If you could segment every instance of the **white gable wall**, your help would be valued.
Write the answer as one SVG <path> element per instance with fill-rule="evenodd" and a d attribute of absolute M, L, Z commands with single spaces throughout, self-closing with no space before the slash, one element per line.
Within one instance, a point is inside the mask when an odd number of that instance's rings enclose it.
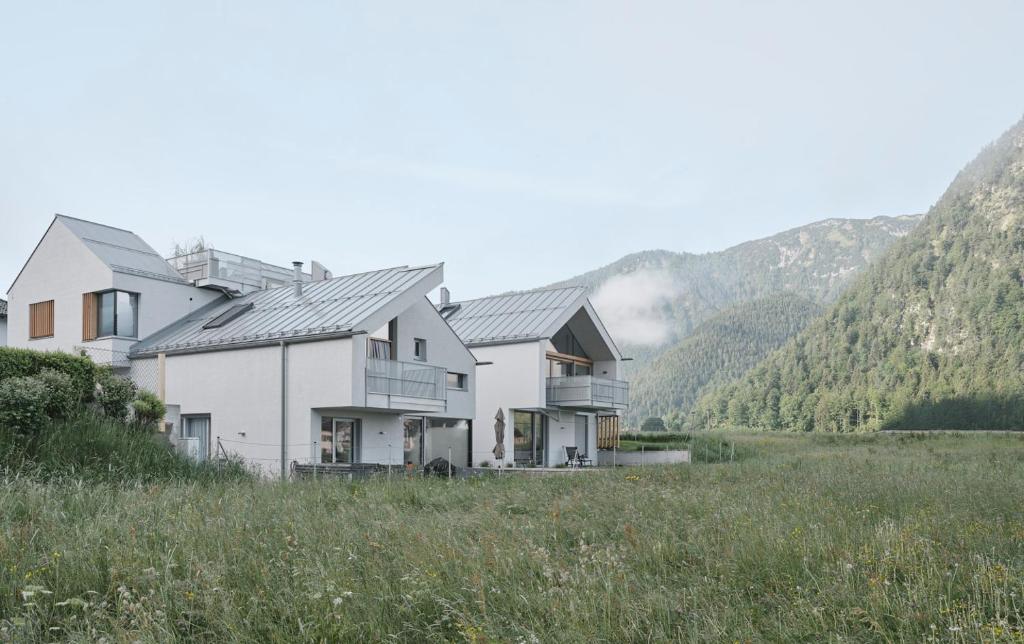
<path fill-rule="evenodd" d="M 10 346 L 40 350 L 61 350 L 69 352 L 82 343 L 82 293 L 113 288 L 113 272 L 100 260 L 69 230 L 59 221 L 53 222 L 8 293 L 8 341 Z M 29 340 L 29 304 L 54 300 L 54 337 Z"/>

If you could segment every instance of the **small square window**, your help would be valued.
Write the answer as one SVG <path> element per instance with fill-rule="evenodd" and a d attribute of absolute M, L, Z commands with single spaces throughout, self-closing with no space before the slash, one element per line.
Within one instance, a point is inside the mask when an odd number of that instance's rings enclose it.
<path fill-rule="evenodd" d="M 467 375 L 465 374 L 453 372 L 447 372 L 447 388 L 453 390 L 460 390 L 464 391 L 467 390 L 468 384 Z"/>
<path fill-rule="evenodd" d="M 414 338 L 414 358 L 419 361 L 427 361 L 427 353 L 426 340 L 418 338 Z"/>

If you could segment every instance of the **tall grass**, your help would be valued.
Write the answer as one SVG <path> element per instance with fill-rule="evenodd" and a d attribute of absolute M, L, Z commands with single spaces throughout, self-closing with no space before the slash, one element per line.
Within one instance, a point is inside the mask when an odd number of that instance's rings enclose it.
<path fill-rule="evenodd" d="M 210 482 L 248 476 L 238 462 L 221 465 L 195 463 L 172 448 L 169 443 L 151 433 L 101 415 L 84 412 L 74 418 L 55 422 L 26 437 L 16 437 L 0 429 L 0 467 L 9 476 L 75 480 L 79 479 L 89 482 L 120 482 L 134 485 L 158 481 L 179 480 Z"/>
<path fill-rule="evenodd" d="M 1021 609 L 1024 581 L 1024 441 L 1014 436 L 889 437 L 731 436 L 749 456 L 734 463 L 617 470 L 552 477 L 510 477 L 460 481 L 387 479 L 360 483 L 320 480 L 289 484 L 244 480 L 198 483 L 182 479 L 133 487 L 111 483 L 56 485 L 37 479 L 10 478 L 0 485 L 0 616 L 4 636 L 18 640 L 215 641 L 691 641 L 1007 641 L 1024 636 Z"/>

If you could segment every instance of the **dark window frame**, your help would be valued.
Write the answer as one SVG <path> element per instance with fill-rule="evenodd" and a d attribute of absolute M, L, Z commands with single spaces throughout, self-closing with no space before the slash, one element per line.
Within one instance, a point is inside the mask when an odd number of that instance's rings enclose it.
<path fill-rule="evenodd" d="M 139 293 L 117 289 L 107 289 L 94 292 L 93 295 L 96 299 L 95 307 L 96 325 L 96 339 L 118 338 L 139 339 L 139 325 L 140 297 Z M 118 316 L 117 312 L 118 304 L 118 294 L 124 294 L 129 296 L 130 300 L 134 300 L 132 320 L 134 335 L 128 335 L 119 333 L 117 328 Z M 113 295 L 112 333 L 104 333 L 102 314 L 102 297 L 109 294 Z"/>

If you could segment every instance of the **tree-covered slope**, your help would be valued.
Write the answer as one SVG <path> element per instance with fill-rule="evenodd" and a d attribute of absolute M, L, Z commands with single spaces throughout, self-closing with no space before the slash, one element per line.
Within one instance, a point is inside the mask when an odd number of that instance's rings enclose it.
<path fill-rule="evenodd" d="M 893 428 L 1024 429 L 1024 120 L 979 154 L 957 177 L 923 222 L 857 280 L 826 314 L 741 379 L 703 398 L 690 417 L 694 427 L 745 425 L 768 429 L 845 431 Z"/>
<path fill-rule="evenodd" d="M 791 293 L 782 294 L 734 306 L 700 325 L 693 334 L 663 354 L 641 372 L 631 384 L 630 425 L 637 426 L 645 417 L 666 415 L 673 426 L 682 419 L 699 397 L 715 386 L 727 383 L 743 374 L 809 324 L 814 317 L 821 312 L 821 307 L 807 298 Z"/>

